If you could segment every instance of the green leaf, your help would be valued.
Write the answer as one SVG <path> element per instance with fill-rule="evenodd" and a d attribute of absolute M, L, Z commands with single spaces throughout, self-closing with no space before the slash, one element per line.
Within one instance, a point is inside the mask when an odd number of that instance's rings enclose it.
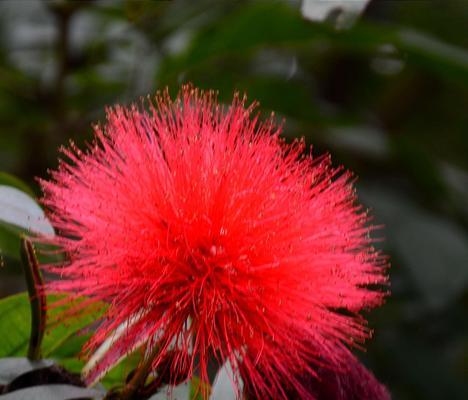
<path fill-rule="evenodd" d="M 114 387 L 123 383 L 126 379 L 129 373 L 137 367 L 141 360 L 141 355 L 138 351 L 131 354 L 124 359 L 118 364 L 111 369 L 104 377 L 101 382 L 105 387 L 109 388 Z"/>
<path fill-rule="evenodd" d="M 89 338 L 91 334 L 83 334 L 79 331 L 88 326 L 100 317 L 99 311 L 82 315 L 64 320 L 61 319 L 62 313 L 74 306 L 79 306 L 80 301 L 75 301 L 74 305 L 66 304 L 49 308 L 48 313 L 47 327 L 43 341 L 42 348 L 43 356 L 54 359 L 66 368 L 73 372 L 79 373 L 85 363 L 77 357 L 84 344 Z M 24 356 L 27 351 L 30 332 L 30 306 L 27 292 L 1 299 L 0 302 L 0 332 L 8 332 L 0 342 L 0 357 Z M 134 369 L 140 360 L 140 354 L 136 352 L 127 357 L 106 374 L 102 383 L 109 388 L 122 383 L 130 371 Z M 53 304 L 63 297 L 47 296 L 48 304 Z"/>
<path fill-rule="evenodd" d="M 21 234 L 25 233 L 25 230 L 6 223 L 2 223 L 0 220 L 0 256 L 6 256 L 12 259 L 19 261 L 20 259 L 20 238 Z"/>
<path fill-rule="evenodd" d="M 30 331 L 30 307 L 27 293 L 23 293 L 12 296 L 0 300 L 0 332 L 2 332 L 2 339 L 0 342 L 0 357 L 5 357 L 24 356 L 26 355 Z"/>
<path fill-rule="evenodd" d="M 50 295 L 47 299 L 48 307 L 48 315 L 46 333 L 43 342 L 43 356 L 55 357 L 55 353 L 73 337 L 80 331 L 96 321 L 101 317 L 104 305 L 100 304 L 93 304 L 93 306 L 88 306 L 86 312 L 79 312 L 82 302 L 87 301 L 86 299 L 77 299 L 59 306 L 53 304 L 58 301 L 62 302 L 63 296 L 58 297 Z M 77 312 L 76 316 L 63 318 L 63 316 L 75 311 Z"/>
<path fill-rule="evenodd" d="M 21 293 L 0 300 L 0 332 L 8 332 L 0 342 L 0 357 L 5 357 L 22 356 L 26 354 L 30 335 L 30 320 L 31 314 L 28 293 Z M 73 305 L 65 305 L 58 307 L 49 308 L 49 315 L 46 332 L 43 340 L 42 353 L 44 357 L 54 357 L 54 353 L 73 335 L 96 320 L 97 315 L 85 314 L 62 321 L 62 313 L 67 309 L 78 304 L 78 302 Z M 55 296 L 48 296 L 47 299 L 48 304 L 54 303 L 58 298 Z"/>

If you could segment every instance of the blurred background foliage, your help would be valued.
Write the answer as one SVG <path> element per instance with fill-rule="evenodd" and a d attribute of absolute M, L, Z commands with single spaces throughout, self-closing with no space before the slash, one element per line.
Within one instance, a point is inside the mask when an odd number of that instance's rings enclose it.
<path fill-rule="evenodd" d="M 259 100 L 261 113 L 269 114 L 273 109 L 280 123 L 285 118 L 284 133 L 289 139 L 304 136 L 316 154 L 330 151 L 336 164 L 343 164 L 359 177 L 357 185 L 360 198 L 372 211 L 376 224 L 383 224 L 385 241 L 379 244 L 391 257 L 392 296 L 384 307 L 370 314 L 370 323 L 377 331 L 366 352 L 358 355 L 390 389 L 395 399 L 468 399 L 468 2 L 464 0 L 371 0 L 354 26 L 336 29 L 333 16 L 323 23 L 308 21 L 301 14 L 301 1 L 184 0 L 168 1 L 111 0 L 81 1 L 4 0 L 0 2 L 0 170 L 21 178 L 39 195 L 35 177 L 47 177 L 47 169 L 57 166 L 57 148 L 72 139 L 81 145 L 92 137 L 91 123 L 104 120 L 104 107 L 116 103 L 128 104 L 167 86 L 174 94 L 181 83 L 189 81 L 200 87 L 219 90 L 220 99 L 229 101 L 234 90 L 247 93 L 250 100 Z M 24 289 L 15 258 L 5 256 L 0 274 L 0 296 Z M 0 174 L 0 184 L 16 184 L 8 176 Z M 0 244 L 8 240 L 4 230 L 0 230 Z"/>

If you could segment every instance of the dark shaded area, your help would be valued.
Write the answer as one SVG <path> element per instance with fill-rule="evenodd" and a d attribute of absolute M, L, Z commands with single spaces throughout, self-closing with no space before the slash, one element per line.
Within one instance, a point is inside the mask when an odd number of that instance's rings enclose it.
<path fill-rule="evenodd" d="M 339 370 L 325 366 L 327 363 L 323 362 L 324 366 L 319 367 L 315 366 L 316 376 L 312 376 L 309 374 L 302 376 L 299 380 L 308 394 L 319 400 L 390 400 L 391 397 L 386 387 L 379 382 L 372 373 L 368 370 L 357 360 L 351 356 L 347 356 L 343 361 L 343 368 Z M 244 377 L 244 393 L 248 400 L 267 399 L 267 396 L 259 396 L 255 394 L 255 390 L 250 384 L 248 377 Z M 285 387 L 285 392 L 289 399 L 298 399 L 302 397 L 294 388 Z"/>
<path fill-rule="evenodd" d="M 16 390 L 22 389 L 35 386 L 50 384 L 69 384 L 81 387 L 85 387 L 85 385 L 78 374 L 74 374 L 57 365 L 52 366 L 40 369 L 36 369 L 25 373 L 17 377 L 7 385 L 3 385 L 3 389 L 0 393 L 4 394 L 12 392 Z"/>
<path fill-rule="evenodd" d="M 468 112 L 468 2 L 457 0 L 397 0 L 371 1 L 363 14 L 351 28 L 336 30 L 330 21 L 322 24 L 305 20 L 300 13 L 300 1 L 230 1 L 205 0 L 147 1 L 119 0 L 73 1 L 5 0 L 0 3 L 0 170 L 20 177 L 38 191 L 34 178 L 47 176 L 47 169 L 57 166 L 57 148 L 72 139 L 81 145 L 92 137 L 91 123 L 104 119 L 104 106 L 116 103 L 127 104 L 168 85 L 173 94 L 182 82 L 191 81 L 197 86 L 219 90 L 220 99 L 229 101 L 234 90 L 245 91 L 251 99 L 260 100 L 260 111 L 267 115 L 274 109 L 279 122 L 285 117 L 284 133 L 289 140 L 303 135 L 316 153 L 330 152 L 336 165 L 343 164 L 359 177 L 357 186 L 360 197 L 384 229 L 375 234 L 386 239 L 376 244 L 391 256 L 392 296 L 384 307 L 369 314 L 370 324 L 377 331 L 366 353 L 356 353 L 387 387 L 395 399 L 468 399 Z M 5 268 L 0 270 L 0 294 L 4 295 L 24 288 L 16 261 L 4 257 Z"/>

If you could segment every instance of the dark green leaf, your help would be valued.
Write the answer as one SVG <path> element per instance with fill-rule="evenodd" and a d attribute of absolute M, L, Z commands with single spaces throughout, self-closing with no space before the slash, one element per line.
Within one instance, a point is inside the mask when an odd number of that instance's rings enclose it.
<path fill-rule="evenodd" d="M 0 221 L 0 256 L 6 256 L 15 260 L 20 261 L 20 237 L 22 233 L 26 232 L 22 229 L 9 224 L 4 223 Z"/>

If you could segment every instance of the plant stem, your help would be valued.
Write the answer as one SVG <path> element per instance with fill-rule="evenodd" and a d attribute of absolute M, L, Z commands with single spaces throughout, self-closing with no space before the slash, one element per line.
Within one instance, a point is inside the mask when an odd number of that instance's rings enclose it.
<path fill-rule="evenodd" d="M 46 318 L 46 298 L 42 288 L 43 282 L 34 248 L 31 241 L 25 237 L 21 238 L 21 254 L 23 269 L 25 274 L 28 291 L 31 310 L 31 331 L 27 357 L 31 360 L 39 360 L 41 357 L 41 345 L 45 330 Z"/>

